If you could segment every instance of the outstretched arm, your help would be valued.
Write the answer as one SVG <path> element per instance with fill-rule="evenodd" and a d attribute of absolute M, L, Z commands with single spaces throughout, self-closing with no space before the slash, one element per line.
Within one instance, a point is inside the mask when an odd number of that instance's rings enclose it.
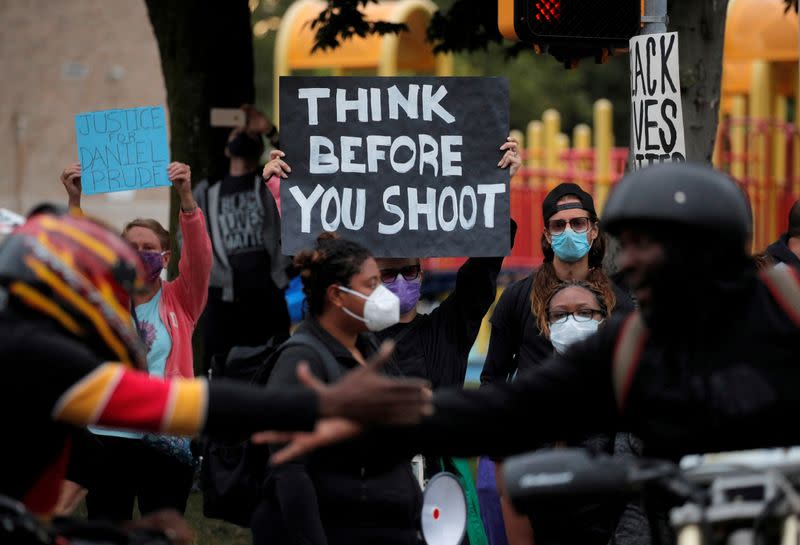
<path fill-rule="evenodd" d="M 342 416 L 365 423 L 376 422 L 408 423 L 418 421 L 426 411 L 430 411 L 430 397 L 423 381 L 408 379 L 398 380 L 383 376 L 376 371 L 389 357 L 392 348 L 387 347 L 371 360 L 370 365 L 349 373 L 333 385 L 324 385 L 315 391 L 300 386 L 271 392 L 230 381 L 215 380 L 210 384 L 203 379 L 162 380 L 118 363 L 100 363 L 87 348 L 58 336 L 38 337 L 35 345 L 19 343 L 19 352 L 9 360 L 19 362 L 9 379 L 23 391 L 31 391 L 30 406 L 49 407 L 52 419 L 78 426 L 95 425 L 117 428 L 167 433 L 177 435 L 194 435 L 202 431 L 212 435 L 243 436 L 260 429 L 279 429 L 288 430 L 311 429 L 318 416 Z"/>
<path fill-rule="evenodd" d="M 188 314 L 196 321 L 204 309 L 207 301 L 208 288 L 213 260 L 211 242 L 206 228 L 205 219 L 194 198 L 191 187 L 191 171 L 189 166 L 182 163 L 173 162 L 169 165 L 168 175 L 180 199 L 181 207 L 179 222 L 182 236 L 181 255 L 179 263 L 179 274 L 174 283 L 180 295 L 180 300 Z"/>
<path fill-rule="evenodd" d="M 340 448 L 351 448 L 377 456 L 395 456 L 401 459 L 420 451 L 437 455 L 465 456 L 486 455 L 503 457 L 533 449 L 548 441 L 582 436 L 588 433 L 614 431 L 617 424 L 617 413 L 611 377 L 609 336 L 598 334 L 572 349 L 562 357 L 555 357 L 540 367 L 525 374 L 511 384 L 498 384 L 475 390 L 439 390 L 434 397 L 434 414 L 415 427 L 378 429 L 367 432 L 362 438 Z M 320 421 L 314 433 L 292 435 L 267 433 L 254 436 L 255 442 L 291 442 L 286 449 L 272 458 L 278 463 L 325 446 L 356 436 L 363 430 L 356 423 L 336 419 Z M 314 388 L 313 382 L 306 375 L 303 382 Z"/>

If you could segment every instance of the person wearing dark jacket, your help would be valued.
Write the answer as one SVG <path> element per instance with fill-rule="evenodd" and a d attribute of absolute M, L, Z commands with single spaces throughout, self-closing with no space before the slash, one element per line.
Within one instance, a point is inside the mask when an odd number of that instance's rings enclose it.
<path fill-rule="evenodd" d="M 469 352 L 477 337 L 484 317 L 496 299 L 497 279 L 505 256 L 469 258 L 458 270 L 454 289 L 440 305 L 428 314 L 418 314 L 417 309 L 423 277 L 421 258 L 377 258 L 377 262 L 384 285 L 400 299 L 400 323 L 376 333 L 380 340 L 393 339 L 396 344 L 393 358 L 404 375 L 428 379 L 433 388 L 463 385 L 467 369 Z M 500 148 L 504 153 L 497 167 L 509 169 L 509 176 L 513 177 L 521 165 L 517 141 L 510 136 Z M 512 249 L 517 226 L 512 218 L 510 223 Z"/>
<path fill-rule="evenodd" d="M 214 435 L 243 437 L 256 430 L 276 426 L 286 429 L 310 429 L 318 415 L 344 414 L 369 419 L 388 415 L 379 408 L 362 405 L 372 385 L 387 388 L 380 396 L 396 400 L 394 415 L 404 418 L 423 414 L 424 404 L 409 412 L 402 401 L 425 398 L 422 385 L 413 380 L 397 381 L 375 375 L 369 368 L 349 374 L 334 385 L 315 392 L 297 388 L 274 392 L 217 381 L 210 385 L 203 379 L 165 379 L 150 376 L 145 370 L 145 350 L 130 315 L 131 292 L 140 292 L 146 285 L 146 269 L 138 255 L 120 236 L 75 212 L 65 213 L 51 206 L 41 207 L 0 245 L 0 359 L 6 364 L 0 403 L 7 433 L 16 441 L 14 448 L 5 449 L 0 477 L 0 494 L 22 502 L 30 512 L 48 517 L 58 501 L 59 490 L 69 464 L 72 440 L 77 429 L 90 425 L 186 436 L 203 432 Z"/>
<path fill-rule="evenodd" d="M 541 242 L 544 262 L 539 269 L 527 277 L 514 283 L 504 290 L 494 310 L 489 348 L 481 377 L 482 385 L 508 381 L 515 375 L 537 367 L 551 356 L 553 347 L 548 338 L 542 334 L 537 324 L 537 315 L 546 314 L 544 295 L 560 282 L 575 280 L 586 281 L 604 290 L 609 308 L 614 312 L 625 314 L 635 307 L 628 293 L 611 281 L 603 270 L 603 261 L 606 249 L 606 238 L 598 222 L 592 196 L 575 184 L 563 182 L 548 194 L 542 204 L 542 211 L 545 227 Z M 573 239 L 581 241 L 573 244 Z"/>
<path fill-rule="evenodd" d="M 273 128 L 267 117 L 251 106 L 246 106 L 247 126 L 231 131 L 225 151 L 230 160 L 229 173 L 222 180 L 201 180 L 194 189 L 195 200 L 206 215 L 206 222 L 212 244 L 214 261 L 210 278 L 204 328 L 204 356 L 206 369 L 214 354 L 226 354 L 233 346 L 256 346 L 264 344 L 272 337 L 288 338 L 290 323 L 288 308 L 284 296 L 291 272 L 291 259 L 282 255 L 280 214 L 274 198 L 258 171 L 260 158 L 264 151 L 263 135 Z"/>
<path fill-rule="evenodd" d="M 768 246 L 766 253 L 773 261 L 779 264 L 782 263 L 795 269 L 800 271 L 800 199 L 792 205 L 789 214 L 787 232 L 781 235 L 778 240 Z"/>
<path fill-rule="evenodd" d="M 377 333 L 379 339 L 392 339 L 396 344 L 393 358 L 403 375 L 424 378 L 430 381 L 433 388 L 464 385 L 470 351 L 478 335 L 484 318 L 496 298 L 497 280 L 505 257 L 470 257 L 458 270 L 454 290 L 429 314 L 417 314 L 417 308 L 423 277 L 421 258 L 377 258 L 384 285 L 400 298 L 401 312 L 400 323 Z M 424 460 L 425 477 L 429 479 L 440 470 L 451 471 L 458 476 L 467 496 L 468 512 L 467 543 L 482 543 L 487 542 L 471 468 L 466 460 L 447 458 L 438 460 L 430 458 Z M 507 168 L 512 179 L 521 166 L 517 141 L 511 136 L 499 149 L 504 152 L 497 166 L 503 169 Z M 512 218 L 510 224 L 511 248 L 513 248 L 517 225 Z"/>
<path fill-rule="evenodd" d="M 416 427 L 376 430 L 351 446 L 360 452 L 398 456 L 422 448 L 453 455 L 487 454 L 505 456 L 533 449 L 547 441 L 599 431 L 628 430 L 643 440 L 643 456 L 676 460 L 687 454 L 795 445 L 800 439 L 800 432 L 793 426 L 778 425 L 800 410 L 800 368 L 796 364 L 800 332 L 800 275 L 789 267 L 758 272 L 744 249 L 751 232 L 745 197 L 727 176 L 706 166 L 679 163 L 651 167 L 628 174 L 613 191 L 605 207 L 604 226 L 621 240 L 619 262 L 639 303 L 639 310 L 629 315 L 612 317 L 601 331 L 508 384 L 497 384 L 475 391 L 440 390 L 434 394 L 435 413 Z M 328 420 L 317 424 L 315 434 L 297 436 L 285 453 L 295 455 L 358 434 L 359 427 L 349 422 Z M 273 456 L 275 463 L 287 457 Z"/>
<path fill-rule="evenodd" d="M 599 224 L 592 196 L 573 183 L 562 183 L 549 192 L 541 205 L 545 229 L 541 239 L 541 245 L 544 261 L 540 268 L 527 277 L 510 285 L 502 294 L 492 315 L 490 344 L 481 377 L 482 385 L 510 381 L 516 375 L 538 367 L 552 355 L 553 347 L 548 336 L 542 333 L 541 324 L 546 324 L 547 308 L 546 296 L 559 284 L 566 281 L 587 281 L 602 293 L 609 312 L 626 313 L 633 309 L 632 300 L 626 292 L 609 279 L 602 267 L 606 252 L 606 237 Z M 506 533 L 510 542 L 526 542 L 532 539 L 530 525 L 526 517 L 519 517 L 504 498 L 498 498 L 494 475 L 500 471 L 489 458 L 482 458 L 479 463 L 478 475 L 481 510 L 490 532 L 497 536 L 494 541 L 502 544 Z M 500 509 L 505 523 L 505 530 L 498 522 Z"/>
<path fill-rule="evenodd" d="M 421 490 L 411 470 L 410 458 L 400 461 L 357 455 L 340 457 L 333 451 L 293 462 L 270 471 L 265 488 L 264 499 L 254 513 L 251 524 L 255 544 L 352 545 L 417 545 L 418 521 L 421 511 Z M 355 243 L 322 234 L 315 249 L 296 255 L 295 262 L 301 272 L 310 316 L 301 323 L 296 332 L 314 337 L 335 359 L 342 375 L 360 367 L 378 349 L 378 341 L 371 332 L 391 326 L 399 320 L 399 299 L 383 286 L 377 264 L 366 249 Z M 291 346 L 280 352 L 267 384 L 267 391 L 279 391 L 298 384 L 297 371 L 298 362 L 307 361 L 314 375 L 327 382 L 335 381 L 326 368 L 322 356 L 309 346 Z M 388 373 L 400 374 L 396 367 L 389 367 Z"/>
<path fill-rule="evenodd" d="M 609 543 L 616 545 L 648 545 L 650 541 L 648 525 L 638 499 L 628 503 L 609 498 L 601 502 L 591 501 L 572 502 L 554 509 L 545 508 L 531 514 L 536 545 L 605 545 Z M 573 345 L 597 332 L 609 317 L 609 311 L 603 291 L 597 286 L 584 281 L 570 281 L 557 284 L 544 295 L 547 313 L 537 317 L 538 327 L 553 345 L 556 353 L 563 354 Z M 625 432 L 608 433 L 604 432 L 552 444 L 547 446 L 582 447 L 596 454 L 602 453 L 620 458 L 635 458 L 641 454 L 642 445 L 638 439 Z"/>

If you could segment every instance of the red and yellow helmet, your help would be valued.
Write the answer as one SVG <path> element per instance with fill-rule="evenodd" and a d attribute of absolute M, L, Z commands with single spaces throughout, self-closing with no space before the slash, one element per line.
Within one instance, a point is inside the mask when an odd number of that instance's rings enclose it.
<path fill-rule="evenodd" d="M 131 294 L 144 287 L 144 269 L 138 254 L 122 239 L 110 230 L 75 211 L 63 212 L 51 207 L 45 207 L 30 217 L 27 222 L 12 232 L 0 247 L 0 285 L 7 291 L 9 304 L 47 317 L 59 324 L 67 333 L 85 342 L 101 357 L 123 362 L 138 368 L 145 368 L 146 355 L 131 316 Z"/>

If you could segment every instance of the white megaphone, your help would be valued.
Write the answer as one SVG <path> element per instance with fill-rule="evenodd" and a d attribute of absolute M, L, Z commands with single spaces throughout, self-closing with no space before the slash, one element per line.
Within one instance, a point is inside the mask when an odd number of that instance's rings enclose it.
<path fill-rule="evenodd" d="M 464 490 L 454 474 L 446 472 L 442 472 L 433 476 L 428 482 L 424 491 L 421 527 L 424 540 L 427 545 L 459 545 L 462 541 L 466 532 L 467 516 L 467 505 Z"/>

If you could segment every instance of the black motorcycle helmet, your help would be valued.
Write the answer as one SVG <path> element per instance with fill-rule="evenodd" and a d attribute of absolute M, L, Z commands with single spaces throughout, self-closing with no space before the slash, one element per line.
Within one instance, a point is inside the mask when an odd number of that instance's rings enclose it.
<path fill-rule="evenodd" d="M 674 332 L 675 323 L 687 330 L 697 329 L 711 335 L 715 315 L 735 314 L 733 307 L 742 299 L 739 295 L 754 278 L 754 268 L 746 248 L 751 238 L 751 219 L 747 198 L 734 181 L 711 167 L 697 164 L 674 163 L 651 167 L 631 173 L 621 180 L 608 199 L 602 222 L 609 233 L 619 235 L 624 231 L 648 236 L 663 246 L 664 258 L 660 265 L 653 264 L 628 270 L 624 263 L 622 271 L 631 289 L 649 288 L 649 300 L 640 306 L 645 321 L 652 327 Z"/>
<path fill-rule="evenodd" d="M 670 229 L 674 236 L 705 243 L 713 239 L 715 248 L 725 253 L 732 252 L 743 253 L 752 233 L 749 204 L 742 190 L 726 175 L 706 165 L 687 163 L 672 163 L 651 167 L 628 174 L 619 183 L 613 191 L 606 204 L 603 217 L 603 225 L 610 234 L 617 235 L 627 226 L 662 228 Z"/>

